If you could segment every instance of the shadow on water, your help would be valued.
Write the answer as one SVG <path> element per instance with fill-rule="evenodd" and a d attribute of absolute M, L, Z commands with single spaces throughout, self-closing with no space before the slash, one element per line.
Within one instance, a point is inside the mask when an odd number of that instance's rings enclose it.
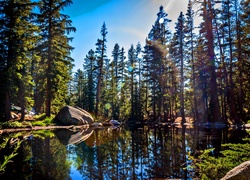
<path fill-rule="evenodd" d="M 188 127 L 179 128 L 164 126 L 142 126 L 130 128 L 126 127 L 95 129 L 88 128 L 77 131 L 72 131 L 63 129 L 49 132 L 39 131 L 29 132 L 29 136 L 22 134 L 8 134 L 8 136 L 1 136 L 2 145 L 0 150 L 1 164 L 5 157 L 12 153 L 15 145 L 8 144 L 3 148 L 4 139 L 11 137 L 29 137 L 27 138 L 22 138 L 22 142 L 16 153 L 18 154 L 9 161 L 4 171 L 0 175 L 0 179 L 61 179 L 59 180 L 68 179 L 148 179 L 153 178 L 192 179 L 194 173 L 192 169 L 188 168 L 191 162 L 188 158 L 188 152 L 194 155 L 201 150 L 211 148 L 215 148 L 213 152 L 215 156 L 218 155 L 221 149 L 221 144 L 226 143 L 242 143 L 242 139 L 247 136 L 247 132 L 242 130 L 186 128 Z"/>

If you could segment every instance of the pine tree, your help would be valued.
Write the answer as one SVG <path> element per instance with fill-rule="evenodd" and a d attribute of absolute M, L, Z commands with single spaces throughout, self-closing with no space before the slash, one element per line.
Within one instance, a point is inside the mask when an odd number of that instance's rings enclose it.
<path fill-rule="evenodd" d="M 185 29 L 185 34 L 186 48 L 185 53 L 187 56 L 188 67 L 187 67 L 190 73 L 187 73 L 187 77 L 189 75 L 191 80 L 190 83 L 190 91 L 192 92 L 190 95 L 190 104 L 191 112 L 193 113 L 193 117 L 196 124 L 198 119 L 199 120 L 198 108 L 197 103 L 197 92 L 196 94 L 197 86 L 197 69 L 195 63 L 196 63 L 195 60 L 194 53 L 196 44 L 195 40 L 196 40 L 195 30 L 194 23 L 194 15 L 193 4 L 191 0 L 189 0 L 188 5 L 186 16 Z"/>
<path fill-rule="evenodd" d="M 25 107 L 32 106 L 29 96 L 32 84 L 31 69 L 32 59 L 35 58 L 33 54 L 34 46 L 38 38 L 37 36 L 38 28 L 31 22 L 34 20 L 32 14 L 32 10 L 35 4 L 28 0 L 17 1 L 10 0 L 6 1 L 1 1 L 0 4 L 1 25 L 0 32 L 0 43 L 1 41 L 0 50 L 0 67 L 1 83 L 3 87 L 1 91 L 1 95 L 4 99 L 1 106 L 1 113 L 4 108 L 4 112 L 0 117 L 4 116 L 6 121 L 10 119 L 10 115 L 11 103 L 17 103 L 21 108 L 21 120 L 25 119 L 24 118 L 25 113 Z"/>
<path fill-rule="evenodd" d="M 149 86 L 151 78 L 150 75 L 149 68 L 150 70 L 151 54 L 151 49 L 149 45 L 145 45 L 144 47 L 143 54 L 143 69 L 142 73 L 143 77 L 143 82 L 145 85 L 145 89 L 144 106 L 144 110 L 146 115 L 146 119 L 148 119 L 150 115 L 150 105 L 151 99 L 149 94 L 150 89 Z"/>
<path fill-rule="evenodd" d="M 200 31 L 200 33 L 197 38 L 197 44 L 194 50 L 194 61 L 196 61 L 195 66 L 196 64 L 197 74 L 198 74 L 196 82 L 196 94 L 197 104 L 199 113 L 199 117 L 200 121 L 196 123 L 201 123 L 209 121 L 208 120 L 208 111 L 209 107 L 208 103 L 209 97 L 208 91 L 209 91 L 209 84 L 208 80 L 209 78 L 207 65 L 208 63 L 207 52 L 206 45 L 206 41 L 204 38 L 205 35 Z"/>
<path fill-rule="evenodd" d="M 171 20 L 167 19 L 167 15 L 164 11 L 163 6 L 161 6 L 157 15 L 157 19 L 154 24 L 148 36 L 148 40 L 146 41 L 146 45 L 145 49 L 148 49 L 144 52 L 148 53 L 145 60 L 145 63 L 147 67 L 148 74 L 147 76 L 150 88 L 150 91 L 153 93 L 150 95 L 151 102 L 150 106 L 152 107 L 152 115 L 155 120 L 157 116 L 160 117 L 163 113 L 166 119 L 168 115 L 172 111 L 168 111 L 170 106 L 170 99 L 169 101 L 170 96 L 167 95 L 169 90 L 167 83 L 171 78 L 168 77 L 171 73 L 172 66 L 170 61 L 167 58 L 167 40 L 169 40 L 171 36 L 171 33 L 168 28 L 168 24 Z"/>
<path fill-rule="evenodd" d="M 106 36 L 108 32 L 107 31 L 106 25 L 105 22 L 104 22 L 101 28 L 101 39 L 98 39 L 96 45 L 97 46 L 96 49 L 97 67 L 96 67 L 98 72 L 97 73 L 97 83 L 96 98 L 95 111 L 95 115 L 97 116 L 99 112 L 100 100 L 101 95 L 103 88 L 104 69 L 104 65 L 106 58 L 107 60 L 106 51 L 106 43 L 107 41 Z"/>
<path fill-rule="evenodd" d="M 120 53 L 119 51 L 119 56 L 118 60 L 119 58 L 118 65 L 118 76 L 120 80 L 121 83 L 124 83 L 125 75 L 125 60 L 126 58 L 124 48 L 121 48 Z"/>
<path fill-rule="evenodd" d="M 211 1 L 203 0 L 201 4 L 202 4 L 202 15 L 204 22 L 202 23 L 203 27 L 200 31 L 205 33 L 206 43 L 205 42 L 206 47 L 207 57 L 207 62 L 205 65 L 205 69 L 208 73 L 209 81 L 209 89 L 208 93 L 209 97 L 209 103 L 208 116 L 209 116 L 208 120 L 212 122 L 215 122 L 222 121 L 219 102 L 218 95 L 217 77 L 216 72 L 216 61 L 215 63 L 216 58 L 215 54 L 214 37 L 213 27 L 214 15 L 214 1 Z"/>
<path fill-rule="evenodd" d="M 221 99 L 223 118 L 227 120 L 227 104 L 229 108 L 230 119 L 236 122 L 240 122 L 237 114 L 237 108 L 235 102 L 236 95 L 234 91 L 235 87 L 235 83 L 233 80 L 233 64 L 236 59 L 233 54 L 234 54 L 235 44 L 236 39 L 232 37 L 236 37 L 236 31 L 232 30 L 236 27 L 235 15 L 232 13 L 234 3 L 227 0 L 222 1 L 221 9 L 217 9 L 215 14 L 215 22 L 214 24 L 216 31 L 217 42 L 215 38 L 215 41 L 220 51 L 221 66 L 219 70 L 221 71 L 221 81 L 222 87 Z M 216 16 L 218 13 L 220 16 Z"/>
<path fill-rule="evenodd" d="M 238 81 L 239 91 L 238 89 L 239 97 L 239 107 L 240 115 L 243 120 L 247 120 L 247 117 L 249 120 L 250 115 L 249 111 L 245 111 L 244 109 L 249 109 L 250 91 L 250 85 L 248 81 L 250 77 L 250 61 L 249 63 L 250 55 L 249 47 L 250 37 L 249 38 L 250 30 L 250 21 L 249 17 L 250 11 L 250 7 L 249 9 L 250 4 L 249 0 L 242 0 L 241 3 L 241 9 L 242 13 L 238 19 L 237 24 L 237 49 L 238 67 L 238 71 L 239 73 L 237 77 L 238 77 Z"/>
<path fill-rule="evenodd" d="M 119 58 L 121 53 L 120 46 L 116 43 L 113 49 L 112 54 L 113 60 L 110 65 L 110 69 L 111 75 L 110 79 L 111 83 L 110 84 L 111 96 L 110 100 L 112 109 L 112 118 L 117 119 L 119 119 L 120 112 L 119 93 L 119 89 L 120 91 L 121 87 L 119 87 L 119 82 L 121 85 L 121 77 L 119 77 L 119 68 L 120 64 Z M 123 70 L 122 68 L 121 70 Z"/>
<path fill-rule="evenodd" d="M 86 82 L 86 78 L 83 71 L 79 69 L 75 72 L 74 77 L 74 85 L 75 101 L 75 105 L 81 108 L 86 109 L 86 104 L 85 100 L 86 94 L 86 86 L 87 88 Z"/>
<path fill-rule="evenodd" d="M 175 61 L 178 66 L 180 70 L 180 86 L 179 84 L 180 90 L 180 109 L 182 120 L 182 124 L 186 123 L 185 122 L 184 102 L 184 59 L 185 61 L 184 52 L 184 41 L 185 37 L 184 32 L 184 25 L 185 19 L 183 13 L 181 12 L 178 18 L 178 22 L 176 23 L 175 32 L 172 41 L 171 46 L 172 44 L 172 49 L 170 53 L 172 54 L 173 61 Z"/>
<path fill-rule="evenodd" d="M 116 84 L 117 87 L 119 79 L 118 76 L 118 64 L 120 52 L 120 48 L 118 44 L 116 43 L 112 52 L 113 62 L 115 74 L 116 80 L 115 84 Z"/>
<path fill-rule="evenodd" d="M 45 107 L 46 116 L 51 116 L 51 105 L 53 104 L 54 111 L 57 111 L 61 106 L 65 104 L 66 95 L 68 90 L 67 83 L 70 79 L 70 73 L 73 65 L 72 64 L 73 60 L 70 56 L 70 52 L 74 49 L 68 43 L 73 39 L 66 36 L 71 32 L 73 32 L 77 29 L 71 26 L 72 23 L 68 16 L 61 13 L 64 8 L 72 4 L 72 0 L 42 0 L 39 4 L 39 10 L 40 12 L 38 21 L 41 32 L 42 39 L 38 46 L 38 51 L 40 52 L 41 60 L 39 68 L 43 70 L 39 75 L 41 80 L 45 78 L 46 82 L 42 82 L 45 86 L 44 92 L 45 94 Z"/>
<path fill-rule="evenodd" d="M 127 103 L 128 99 L 127 97 L 126 99 L 127 94 L 127 90 L 130 89 L 127 87 L 127 83 L 126 81 L 127 77 L 127 73 L 126 62 L 125 63 L 126 58 L 124 48 L 122 47 L 119 53 L 118 64 L 118 74 L 119 82 L 118 80 L 119 100 L 119 113 L 118 117 L 124 119 L 127 117 L 128 112 L 127 107 L 129 103 Z"/>
<path fill-rule="evenodd" d="M 87 86 L 87 94 L 85 98 L 87 98 L 87 105 L 86 110 L 88 110 L 90 112 L 94 112 L 94 105 L 95 97 L 96 79 L 96 68 L 95 70 L 96 64 L 96 59 L 94 50 L 91 49 L 86 56 L 85 61 L 83 67 L 84 71 L 87 72 L 87 81 L 88 79 Z"/>
<path fill-rule="evenodd" d="M 136 101 L 135 96 L 135 85 L 136 87 L 135 72 L 137 67 L 136 66 L 136 53 L 133 45 L 131 45 L 129 50 L 128 51 L 128 77 L 129 81 L 128 82 L 130 89 L 130 97 L 131 103 L 130 101 L 131 109 L 131 120 L 134 120 L 135 116 L 135 105 Z"/>
<path fill-rule="evenodd" d="M 137 69 L 138 88 L 137 95 L 136 107 L 137 113 L 137 120 L 142 121 L 144 116 L 143 105 L 144 107 L 143 98 L 144 91 L 143 86 L 143 74 L 142 76 L 143 68 L 143 59 L 141 58 L 142 48 L 140 43 L 137 43 L 136 48 L 136 59 L 138 68 Z"/>

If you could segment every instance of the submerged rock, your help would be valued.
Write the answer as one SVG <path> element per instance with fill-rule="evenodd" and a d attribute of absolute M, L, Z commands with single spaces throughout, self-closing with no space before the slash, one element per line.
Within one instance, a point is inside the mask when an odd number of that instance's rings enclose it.
<path fill-rule="evenodd" d="M 55 121 L 56 124 L 65 125 L 90 125 L 94 123 L 94 120 L 92 116 L 86 111 L 80 108 L 76 107 L 68 106 L 64 106 L 59 112 L 56 116 L 54 121 Z"/>
<path fill-rule="evenodd" d="M 250 178 L 250 161 L 246 161 L 239 165 L 234 168 L 227 173 L 221 180 L 249 180 Z"/>

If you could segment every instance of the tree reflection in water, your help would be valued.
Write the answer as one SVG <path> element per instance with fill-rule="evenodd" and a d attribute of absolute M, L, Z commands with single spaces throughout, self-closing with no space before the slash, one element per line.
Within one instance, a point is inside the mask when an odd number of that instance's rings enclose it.
<path fill-rule="evenodd" d="M 204 149 L 213 147 L 219 150 L 221 143 L 228 142 L 229 139 L 225 139 L 225 135 L 230 136 L 231 131 L 223 130 L 200 130 L 196 128 L 191 129 L 184 127 L 185 128 L 163 127 L 155 126 L 153 127 L 144 126 L 137 128 L 133 128 L 129 130 L 125 128 L 97 130 L 84 142 L 78 145 L 72 145 L 68 146 L 69 158 L 80 173 L 83 179 L 139 179 L 162 178 L 173 178 L 192 179 L 194 172 L 189 168 L 190 162 L 187 156 L 188 152 L 195 154 L 200 149 Z"/>
<path fill-rule="evenodd" d="M 189 166 L 190 163 L 187 156 L 188 152 L 194 155 L 201 149 L 214 148 L 218 153 L 222 143 L 240 141 L 245 135 L 245 131 L 238 131 L 218 130 L 191 128 L 162 127 L 156 126 L 151 127 L 145 126 L 135 128 L 107 128 L 92 130 L 94 129 L 83 129 L 79 131 L 60 130 L 60 131 L 40 133 L 36 132 L 30 133 L 29 138 L 23 141 L 18 151 L 18 155 L 12 159 L 13 162 L 9 163 L 4 174 L 0 175 L 0 179 L 51 179 L 56 180 L 73 179 L 77 179 L 76 174 L 82 179 L 139 179 L 162 178 L 172 178 L 191 179 L 194 174 Z M 1 154 L 1 159 L 5 155 Z"/>

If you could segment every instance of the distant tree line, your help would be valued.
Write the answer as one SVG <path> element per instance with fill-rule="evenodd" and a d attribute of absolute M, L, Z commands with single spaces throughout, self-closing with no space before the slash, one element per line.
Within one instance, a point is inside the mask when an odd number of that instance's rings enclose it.
<path fill-rule="evenodd" d="M 73 48 L 68 44 L 72 39 L 67 34 L 75 30 L 68 16 L 61 13 L 64 8 L 71 4 L 72 0 L 42 0 L 35 2 L 28 0 L 6 0 L 0 2 L 1 25 L 0 32 L 0 81 L 1 85 L 0 96 L 2 100 L 0 106 L 2 116 L 9 120 L 11 103 L 27 108 L 32 107 L 39 113 L 45 112 L 47 116 L 58 111 L 64 104 L 75 105 L 81 107 L 96 115 L 111 118 L 138 121 L 149 119 L 167 121 L 172 121 L 178 116 L 182 117 L 183 123 L 186 116 L 192 116 L 195 123 L 212 122 L 222 122 L 245 123 L 250 117 L 250 77 L 249 24 L 250 4 L 249 0 L 224 0 L 220 1 L 208 0 L 189 0 L 186 14 L 181 12 L 176 22 L 174 32 L 170 32 L 168 15 L 161 6 L 151 30 L 145 40 L 144 47 L 139 43 L 130 47 L 127 52 L 118 43 L 114 45 L 111 57 L 107 57 L 107 35 L 108 31 L 105 22 L 101 28 L 100 37 L 95 44 L 97 48 L 89 50 L 83 62 L 83 69 L 79 69 L 72 75 L 73 60 L 69 55 Z M 198 17 L 201 21 L 197 28 L 194 23 Z"/>
<path fill-rule="evenodd" d="M 136 46 L 131 45 L 127 53 L 119 44 L 115 44 L 110 58 L 106 55 L 107 29 L 105 22 L 101 28 L 101 35 L 96 44 L 96 50 L 91 49 L 85 57 L 82 69 L 78 69 L 70 85 L 70 95 L 67 103 L 79 106 L 100 116 L 118 119 L 129 119 L 135 122 L 149 119 L 167 121 L 172 121 L 178 116 L 182 117 L 183 124 L 187 115 L 193 117 L 195 123 L 214 122 L 226 123 L 230 120 L 234 123 L 244 123 L 249 119 L 250 99 L 250 88 L 249 77 L 250 73 L 249 48 L 249 26 L 250 2 L 246 0 L 225 0 L 221 1 L 205 0 L 189 0 L 186 14 L 181 12 L 176 23 L 174 33 L 169 30 L 169 22 L 168 15 L 161 5 L 156 19 L 146 39 L 144 48 L 139 42 Z M 195 27 L 194 22 L 198 17 L 201 21 L 200 25 Z"/>

